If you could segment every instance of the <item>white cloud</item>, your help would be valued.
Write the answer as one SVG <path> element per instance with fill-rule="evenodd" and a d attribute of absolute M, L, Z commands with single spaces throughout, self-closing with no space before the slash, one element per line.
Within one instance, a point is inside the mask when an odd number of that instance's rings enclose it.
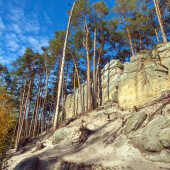
<path fill-rule="evenodd" d="M 10 30 L 16 32 L 14 33 L 21 34 L 22 32 L 22 30 L 21 30 L 19 25 L 17 24 L 11 24 L 10 29 Z"/>
<path fill-rule="evenodd" d="M 33 21 L 28 20 L 30 21 L 26 22 L 25 22 L 24 26 L 25 24 L 24 28 L 25 32 L 29 32 L 38 34 L 40 30 L 40 26 L 37 20 L 31 20 Z"/>
<path fill-rule="evenodd" d="M 30 45 L 31 46 L 32 46 L 35 51 L 41 52 L 41 47 L 47 47 L 48 45 L 48 38 L 46 37 L 38 36 L 35 38 L 34 38 L 30 36 L 28 37 L 28 41 Z"/>
<path fill-rule="evenodd" d="M 44 15 L 44 20 L 47 24 L 45 26 L 41 27 L 40 23 L 39 18 L 40 11 L 37 11 L 33 8 L 31 12 L 27 13 L 29 11 L 25 11 L 24 6 L 23 4 L 20 5 L 16 2 L 20 2 L 17 0 L 15 0 L 10 2 L 6 8 L 6 12 L 2 19 L 0 16 L 0 59 L 4 64 L 8 64 L 15 59 L 18 55 L 22 56 L 24 54 L 26 47 L 30 47 L 36 52 L 42 52 L 41 48 L 42 46 L 47 47 L 49 39 L 46 35 L 43 36 L 42 29 L 48 25 L 48 24 L 52 24 L 51 20 L 47 14 L 42 14 L 40 15 Z M 6 60 L 8 59 L 5 59 L 10 57 L 10 61 Z M 4 19 L 6 19 L 5 25 L 4 24 L 3 20 L 5 21 Z M 1 36 L 2 32 L 3 30 L 3 37 Z M 0 0 L 0 4 L 1 2 L 3 0 Z M 3 57 L 1 56 L 5 56 L 7 57 Z"/>
<path fill-rule="evenodd" d="M 22 46 L 24 47 L 21 47 L 18 51 L 18 53 L 21 57 L 23 55 L 26 49 L 26 47 Z"/>
<path fill-rule="evenodd" d="M 18 51 L 19 45 L 15 40 L 10 40 L 12 41 L 8 41 L 6 47 L 7 45 L 7 47 L 10 51 L 15 52 L 17 49 Z"/>
<path fill-rule="evenodd" d="M 0 63 L 4 65 L 5 64 L 10 64 L 11 61 L 9 59 L 5 59 L 5 57 L 0 56 Z"/>
<path fill-rule="evenodd" d="M 44 12 L 44 17 L 47 24 L 52 25 L 52 22 L 49 16 L 45 13 Z"/>
<path fill-rule="evenodd" d="M 23 9 L 19 7 L 15 7 L 15 9 L 12 5 L 12 8 L 11 6 L 9 10 L 10 12 L 7 16 L 8 19 L 16 23 L 17 22 L 21 22 L 24 17 L 24 10 Z"/>

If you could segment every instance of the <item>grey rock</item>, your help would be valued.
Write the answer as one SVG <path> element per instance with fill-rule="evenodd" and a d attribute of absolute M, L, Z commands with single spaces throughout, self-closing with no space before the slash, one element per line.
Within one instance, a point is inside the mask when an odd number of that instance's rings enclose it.
<path fill-rule="evenodd" d="M 131 57 L 130 61 L 133 62 L 142 62 L 146 60 L 151 60 L 152 52 L 148 50 L 143 50 L 133 56 Z"/>
<path fill-rule="evenodd" d="M 57 130 L 56 131 L 53 136 L 52 140 L 52 144 L 54 145 L 59 143 L 65 139 L 69 133 L 69 129 L 65 127 L 63 128 L 61 128 Z"/>
<path fill-rule="evenodd" d="M 136 130 L 139 128 L 146 118 L 148 116 L 144 113 L 146 112 L 141 111 L 143 112 L 139 111 L 141 112 L 136 112 L 130 116 L 130 118 L 128 119 L 124 130 L 126 134 L 130 133 L 131 131 Z"/>
<path fill-rule="evenodd" d="M 142 133 L 142 141 L 141 139 L 142 144 L 142 148 L 147 151 L 156 152 L 160 152 L 162 148 L 162 146 L 159 141 L 159 135 L 163 128 L 164 129 L 170 127 L 170 121 L 167 117 L 163 116 L 160 116 L 158 117 L 152 121 L 150 123 L 144 130 Z"/>
<path fill-rule="evenodd" d="M 23 160 L 18 164 L 15 166 L 14 170 L 39 170 L 40 168 L 40 164 L 39 157 L 37 156 L 33 156 L 29 158 L 27 158 Z"/>
<path fill-rule="evenodd" d="M 170 163 L 170 151 L 166 150 L 163 150 L 159 153 L 155 152 L 157 153 L 146 153 L 145 157 L 150 160 L 154 162 L 159 162 Z"/>
<path fill-rule="evenodd" d="M 124 135 L 120 136 L 119 137 L 115 139 L 114 143 L 114 147 L 119 148 L 123 146 L 126 142 L 127 141 L 127 137 Z"/>
<path fill-rule="evenodd" d="M 166 42 L 168 43 L 161 43 L 157 45 L 157 50 L 158 52 L 163 51 L 169 48 L 170 48 L 170 42 Z"/>
<path fill-rule="evenodd" d="M 159 135 L 159 141 L 160 141 L 164 148 L 169 148 L 170 150 L 170 128 L 165 128 L 167 129 L 162 130 L 160 134 Z"/>

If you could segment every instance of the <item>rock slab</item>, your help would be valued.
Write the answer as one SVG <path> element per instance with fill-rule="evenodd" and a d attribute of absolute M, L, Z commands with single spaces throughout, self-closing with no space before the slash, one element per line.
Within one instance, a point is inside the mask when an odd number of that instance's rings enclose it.
<path fill-rule="evenodd" d="M 15 170 L 40 170 L 40 164 L 39 157 L 37 156 L 33 156 L 29 158 L 27 158 L 23 160 L 18 164 L 16 166 L 14 169 Z"/>

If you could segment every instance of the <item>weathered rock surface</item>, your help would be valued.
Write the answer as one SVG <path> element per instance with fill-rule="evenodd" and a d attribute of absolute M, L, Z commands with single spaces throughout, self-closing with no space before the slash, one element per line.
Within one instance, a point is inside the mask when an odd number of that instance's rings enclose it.
<path fill-rule="evenodd" d="M 150 120 L 150 115 L 167 101 L 167 98 L 152 105 L 139 110 L 133 114 L 129 111 L 120 109 L 116 103 L 108 108 L 104 108 L 90 112 L 78 117 L 73 121 L 67 124 L 65 128 L 60 128 L 51 136 L 45 137 L 42 141 L 46 146 L 44 149 L 36 151 L 36 145 L 25 153 L 19 156 L 19 153 L 15 153 L 8 162 L 9 169 L 13 169 L 21 160 L 34 154 L 40 158 L 40 166 L 49 170 L 73 170 L 90 169 L 94 170 L 109 169 L 116 169 L 124 170 L 122 169 L 153 170 L 164 170 L 170 168 L 170 148 L 166 147 L 169 143 L 170 116 L 168 111 L 169 105 L 167 104 L 164 108 L 162 114 L 164 115 L 160 115 L 159 112 Z M 53 145 L 51 142 L 54 138 L 57 145 Z M 85 132 L 81 130 L 82 124 L 85 128 Z M 86 129 L 89 129 L 94 132 L 87 135 L 90 131 Z M 125 130 L 130 133 L 124 134 Z M 110 104 L 106 101 L 106 105 Z"/>
<path fill-rule="evenodd" d="M 170 149 L 170 128 L 165 128 L 167 129 L 162 130 L 160 134 L 159 135 L 159 140 L 163 146 L 163 147 L 168 148 Z"/>
<path fill-rule="evenodd" d="M 33 156 L 29 158 L 27 158 L 23 160 L 17 165 L 16 166 L 14 169 L 15 170 L 40 170 L 40 166 L 39 157 L 37 156 Z"/>
<path fill-rule="evenodd" d="M 152 50 L 143 50 L 131 57 L 130 62 L 121 63 L 119 60 L 112 60 L 108 63 L 105 66 L 101 71 L 99 75 L 98 84 L 98 94 L 97 101 L 99 106 L 104 105 L 104 103 L 110 100 L 113 102 L 118 103 L 120 107 L 130 109 L 132 109 L 134 106 L 139 107 L 153 100 L 153 99 L 161 96 L 161 91 L 170 90 L 170 42 L 159 44 Z M 87 88 L 86 83 L 81 85 L 81 90 L 77 89 L 75 94 L 76 98 L 75 106 L 75 110 L 77 114 L 81 113 L 81 104 L 86 109 L 87 100 L 86 102 L 87 96 Z M 74 104 L 74 98 L 73 94 L 69 94 L 67 98 L 65 105 L 65 114 L 67 118 L 73 116 L 74 110 L 73 112 Z M 93 83 L 91 83 L 91 88 L 93 87 Z M 80 92 L 82 97 L 80 99 Z"/>
<path fill-rule="evenodd" d="M 129 117 L 131 118 L 128 119 L 124 130 L 126 134 L 127 134 L 134 130 L 137 130 L 146 118 L 147 116 L 143 111 L 141 112 L 136 112 Z"/>
<path fill-rule="evenodd" d="M 65 139 L 69 133 L 69 129 L 65 127 L 61 128 L 56 131 L 55 132 L 52 139 L 52 144 L 54 145 L 59 143 Z"/>
<path fill-rule="evenodd" d="M 140 134 L 140 136 L 136 136 L 136 137 L 132 139 L 132 143 L 137 147 L 142 150 L 152 152 L 159 152 L 161 151 L 163 147 L 159 141 L 159 136 L 165 128 L 170 127 L 170 119 L 164 116 L 159 116 L 159 117 L 150 122 L 144 129 Z"/>

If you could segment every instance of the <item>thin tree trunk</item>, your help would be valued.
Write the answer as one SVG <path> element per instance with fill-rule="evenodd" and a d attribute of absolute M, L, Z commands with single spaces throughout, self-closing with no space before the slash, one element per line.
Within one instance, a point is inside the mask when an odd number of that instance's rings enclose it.
<path fill-rule="evenodd" d="M 26 118 L 25 127 L 25 136 L 27 139 L 28 135 L 29 121 L 29 116 L 31 103 L 31 99 L 29 99 L 28 109 Z M 30 98 L 30 97 L 29 96 L 29 98 Z"/>
<path fill-rule="evenodd" d="M 158 43 L 159 43 L 159 38 L 158 37 L 157 30 L 155 28 L 155 32 Z"/>
<path fill-rule="evenodd" d="M 54 122 L 53 130 L 55 130 L 58 126 L 59 116 L 59 112 L 60 96 L 61 94 L 62 80 L 64 70 L 65 56 L 67 43 L 69 31 L 70 23 L 71 23 L 71 19 L 73 11 L 75 4 L 75 2 L 74 2 L 71 10 L 69 18 L 68 23 L 66 34 L 64 46 L 63 53 L 62 64 L 61 66 L 60 79 L 58 91 L 57 103 L 55 115 Z"/>
<path fill-rule="evenodd" d="M 50 122 L 51 112 L 53 102 L 53 98 L 50 105 L 50 109 L 48 119 L 47 132 L 49 131 Z"/>
<path fill-rule="evenodd" d="M 37 126 L 39 114 L 39 112 L 41 104 L 41 96 L 40 94 L 39 99 L 37 105 L 37 107 L 35 117 L 34 127 L 33 132 L 33 139 L 35 137 L 36 131 L 36 127 L 38 130 Z M 37 130 L 37 132 L 38 132 L 38 131 Z"/>
<path fill-rule="evenodd" d="M 128 35 L 128 37 L 130 45 L 130 49 L 132 53 L 133 57 L 134 56 L 134 52 L 132 42 L 131 36 L 128 25 L 125 17 L 126 25 L 126 27 Z"/>
<path fill-rule="evenodd" d="M 164 31 L 163 24 L 161 17 L 161 15 L 158 3 L 157 4 L 157 0 L 153 0 L 155 8 L 155 9 L 159 23 L 160 27 L 163 40 L 164 43 L 167 42 L 167 39 Z"/>
<path fill-rule="evenodd" d="M 27 104 L 30 96 L 30 92 L 32 83 L 32 77 L 30 77 L 29 87 L 28 88 L 28 92 L 26 100 L 25 109 L 21 120 L 21 124 L 18 130 L 18 137 L 16 141 L 16 152 L 18 149 L 18 145 L 21 135 L 21 134 L 23 127 L 25 116 L 27 108 Z M 33 61 L 33 66 L 31 71 L 31 75 L 32 75 L 34 67 L 34 63 Z"/>
<path fill-rule="evenodd" d="M 76 75 L 74 71 L 74 102 L 73 106 L 74 112 L 74 118 L 76 116 L 75 107 L 75 87 Z"/>
<path fill-rule="evenodd" d="M 75 69 L 77 77 L 78 84 L 79 88 L 80 100 L 81 105 L 80 103 L 81 107 L 80 105 L 81 108 L 81 112 L 82 114 L 84 110 L 83 105 L 81 92 L 80 81 L 78 70 L 77 65 L 72 53 L 71 49 L 70 48 L 71 55 L 73 59 Z M 77 57 L 77 56 L 76 55 L 76 57 Z"/>
<path fill-rule="evenodd" d="M 28 71 L 27 72 L 25 80 L 24 88 L 22 100 L 20 103 L 21 103 L 20 106 L 20 110 L 18 124 L 17 135 L 15 145 L 16 148 L 18 143 L 18 138 L 19 132 L 18 134 L 20 126 L 22 118 L 23 104 L 24 104 L 25 94 L 27 81 Z"/>
<path fill-rule="evenodd" d="M 47 92 L 48 88 L 47 90 L 48 86 L 48 81 L 49 77 L 48 73 L 47 60 L 46 53 L 45 56 L 45 62 L 46 76 L 46 88 L 44 101 L 43 111 L 44 113 L 46 108 L 46 112 L 47 114 L 47 108 L 45 107 L 44 106 L 47 105 Z M 44 128 L 44 125 L 46 130 L 46 115 L 45 113 L 44 116 L 44 124 L 42 125 L 41 134 Z"/>
<path fill-rule="evenodd" d="M 97 87 L 96 72 L 95 64 L 96 62 L 96 36 L 97 32 L 96 34 L 97 30 L 95 26 L 94 33 L 94 49 L 93 64 L 93 109 L 96 109 L 97 107 Z"/>
<path fill-rule="evenodd" d="M 139 33 L 139 37 L 140 41 L 139 39 L 140 48 L 140 52 L 142 49 L 142 38 L 140 30 Z"/>
<path fill-rule="evenodd" d="M 91 110 L 91 99 L 90 84 L 90 56 L 89 41 L 89 31 L 86 23 L 86 46 L 85 44 L 86 49 L 87 61 L 87 101 L 86 110 L 87 112 L 90 108 Z"/>

